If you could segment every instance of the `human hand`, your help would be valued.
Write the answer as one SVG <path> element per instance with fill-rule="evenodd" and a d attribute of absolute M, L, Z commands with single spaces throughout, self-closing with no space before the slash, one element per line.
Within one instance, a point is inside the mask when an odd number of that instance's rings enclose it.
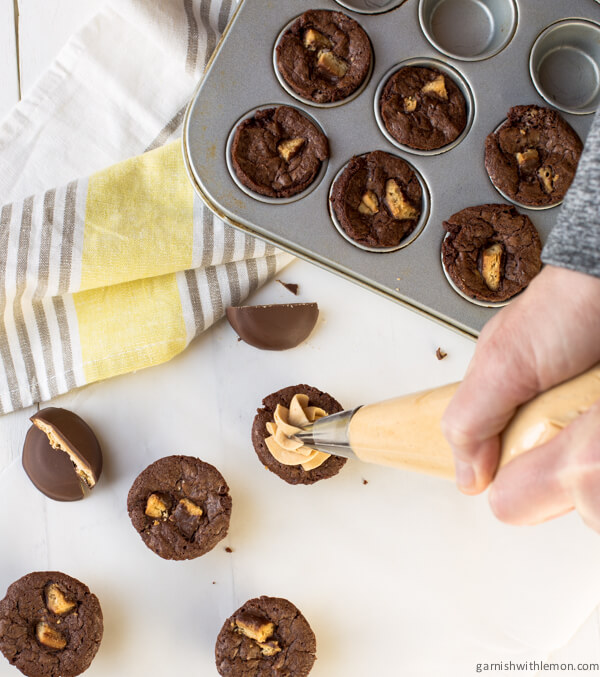
<path fill-rule="evenodd" d="M 562 268 L 546 266 L 525 292 L 487 323 L 479 339 L 474 356 L 466 375 L 444 415 L 442 428 L 454 451 L 458 486 L 465 494 L 476 494 L 484 490 L 493 477 L 498 464 L 501 433 L 519 405 L 551 387 L 584 371 L 600 360 L 600 279 Z M 590 526 L 600 531 L 600 401 L 549 442 L 513 460 L 499 471 L 490 489 L 489 498 L 492 509 L 502 521 L 517 524 L 532 524 L 560 515 L 575 507 Z"/>

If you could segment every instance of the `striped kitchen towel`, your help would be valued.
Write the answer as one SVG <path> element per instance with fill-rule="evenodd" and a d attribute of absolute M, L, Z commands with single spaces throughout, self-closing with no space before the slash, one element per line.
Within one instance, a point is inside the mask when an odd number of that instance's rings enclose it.
<path fill-rule="evenodd" d="M 48 399 L 81 385 L 166 361 L 184 349 L 194 337 L 223 316 L 227 306 L 236 305 L 293 258 L 219 221 L 197 198 L 186 175 L 179 142 L 175 142 L 61 187 L 2 208 L 0 215 L 0 277 L 3 281 L 0 300 L 4 319 L 0 332 L 0 355 L 4 367 L 0 387 L 0 408 L 5 412 Z"/>
<path fill-rule="evenodd" d="M 120 0 L 108 6 L 64 47 L 56 62 L 0 125 L 0 222 L 0 414 L 15 410 L 98 380 L 164 362 L 183 350 L 193 338 L 223 316 L 226 306 L 238 303 L 293 258 L 223 223 L 208 210 L 195 195 L 184 168 L 179 135 L 183 110 L 231 10 L 231 0 Z M 47 186 L 65 182 L 63 187 L 47 190 Z M 70 176 L 88 177 L 69 181 Z"/>

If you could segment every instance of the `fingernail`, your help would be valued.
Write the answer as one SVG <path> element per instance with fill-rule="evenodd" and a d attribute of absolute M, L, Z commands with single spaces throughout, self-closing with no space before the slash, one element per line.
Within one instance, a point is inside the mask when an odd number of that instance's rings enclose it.
<path fill-rule="evenodd" d="M 459 459 L 455 459 L 456 483 L 461 491 L 467 491 L 473 488 L 476 480 L 474 471 L 471 465 Z"/>

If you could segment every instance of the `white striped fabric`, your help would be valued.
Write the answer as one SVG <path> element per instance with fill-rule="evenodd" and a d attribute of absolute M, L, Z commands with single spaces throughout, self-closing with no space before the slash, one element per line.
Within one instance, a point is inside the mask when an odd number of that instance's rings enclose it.
<path fill-rule="evenodd" d="M 115 0 L 69 42 L 48 72 L 0 125 L 0 210 L 0 362 L 0 414 L 44 400 L 103 377 L 168 359 L 170 353 L 114 362 L 123 355 L 111 353 L 110 339 L 106 341 L 106 357 L 111 366 L 98 366 L 98 355 L 90 356 L 90 337 L 95 329 L 86 313 L 89 305 L 105 293 L 103 280 L 90 284 L 84 268 L 84 238 L 89 184 L 86 178 L 69 180 L 69 176 L 88 176 L 102 166 L 162 147 L 180 133 L 185 105 L 230 16 L 233 0 Z M 227 306 L 238 304 L 292 258 L 222 223 L 195 197 L 193 202 L 193 236 L 190 248 L 191 265 L 184 270 L 176 261 L 156 279 L 147 270 L 141 273 L 159 296 L 173 282 L 180 310 L 183 335 L 173 354 L 222 316 Z M 110 270 L 107 297 L 126 298 L 119 291 L 137 283 L 135 260 L 117 281 Z M 100 305 L 99 324 L 110 324 L 110 315 L 115 309 Z M 47 186 L 61 183 L 63 187 L 46 190 Z M 157 75 L 170 73 L 157 83 Z"/>

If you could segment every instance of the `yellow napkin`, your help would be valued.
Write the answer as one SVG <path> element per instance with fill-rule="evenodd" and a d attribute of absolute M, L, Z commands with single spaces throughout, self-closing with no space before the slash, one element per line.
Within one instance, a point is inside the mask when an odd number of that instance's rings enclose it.
<path fill-rule="evenodd" d="M 290 261 L 292 257 L 221 222 L 199 201 L 186 175 L 179 140 L 54 190 L 2 207 L 0 214 L 0 299 L 3 321 L 0 327 L 0 358 L 4 367 L 0 376 L 0 412 L 4 413 L 42 401 L 88 383 L 163 362 L 181 352 L 193 338 L 223 316 L 226 306 L 236 305 Z"/>

